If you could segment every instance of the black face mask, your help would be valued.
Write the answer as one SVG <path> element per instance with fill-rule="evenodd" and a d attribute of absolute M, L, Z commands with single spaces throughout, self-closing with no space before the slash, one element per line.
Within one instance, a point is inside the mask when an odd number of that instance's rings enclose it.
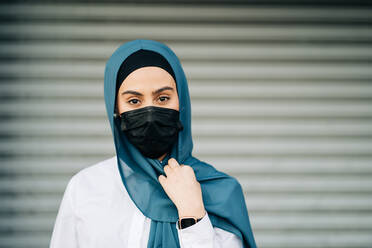
<path fill-rule="evenodd" d="M 158 158 L 168 152 L 169 152 L 173 145 L 177 140 L 179 131 L 184 128 L 179 120 L 179 111 L 172 109 L 160 107 L 149 106 L 142 108 L 125 112 L 120 115 L 121 129 L 128 139 L 145 157 L 153 158 Z"/>

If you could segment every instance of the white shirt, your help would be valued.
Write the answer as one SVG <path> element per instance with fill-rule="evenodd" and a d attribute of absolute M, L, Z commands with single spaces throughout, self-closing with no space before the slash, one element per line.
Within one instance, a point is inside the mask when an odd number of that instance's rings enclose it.
<path fill-rule="evenodd" d="M 96 248 L 100 247 L 121 248 L 147 248 L 151 223 L 151 219 L 143 215 L 141 211 L 137 208 L 123 185 L 117 166 L 117 158 L 114 156 L 82 170 L 73 176 L 70 180 L 66 188 L 55 223 L 53 232 L 49 248 Z M 224 247 L 233 248 L 242 248 L 243 246 L 239 237 L 234 234 L 219 228 L 213 227 L 207 213 L 200 221 L 193 225 L 181 230 L 176 226 L 181 248 L 220 248 Z"/>

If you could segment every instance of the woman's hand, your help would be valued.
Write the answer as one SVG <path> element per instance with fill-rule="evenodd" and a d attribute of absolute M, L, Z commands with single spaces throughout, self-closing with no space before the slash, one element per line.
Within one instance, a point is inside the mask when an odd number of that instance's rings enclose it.
<path fill-rule="evenodd" d="M 197 218 L 201 218 L 206 214 L 202 198 L 202 193 L 201 189 L 200 184 L 196 179 L 194 172 L 191 166 L 185 165 L 179 165 L 177 161 L 173 158 L 168 160 L 168 165 L 164 166 L 164 170 L 166 177 L 164 175 L 160 175 L 158 179 L 165 192 L 175 205 L 178 211 L 179 217 L 192 216 Z"/>

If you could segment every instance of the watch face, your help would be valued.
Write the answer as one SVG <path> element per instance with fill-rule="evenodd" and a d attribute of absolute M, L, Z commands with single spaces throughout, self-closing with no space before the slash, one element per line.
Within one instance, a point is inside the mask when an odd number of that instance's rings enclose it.
<path fill-rule="evenodd" d="M 188 227 L 196 223 L 196 220 L 193 218 L 182 218 L 180 221 L 181 230 L 183 228 L 184 228 Z"/>

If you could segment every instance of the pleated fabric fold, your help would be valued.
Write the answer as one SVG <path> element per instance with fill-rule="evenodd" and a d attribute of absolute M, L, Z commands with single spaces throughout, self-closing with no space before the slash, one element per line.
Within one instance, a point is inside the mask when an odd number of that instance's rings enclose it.
<path fill-rule="evenodd" d="M 152 219 L 148 243 L 147 247 L 150 248 L 156 248 L 171 247 L 178 248 L 180 247 L 178 235 L 176 227 L 175 228 L 176 223 L 155 221 L 153 220 Z"/>

